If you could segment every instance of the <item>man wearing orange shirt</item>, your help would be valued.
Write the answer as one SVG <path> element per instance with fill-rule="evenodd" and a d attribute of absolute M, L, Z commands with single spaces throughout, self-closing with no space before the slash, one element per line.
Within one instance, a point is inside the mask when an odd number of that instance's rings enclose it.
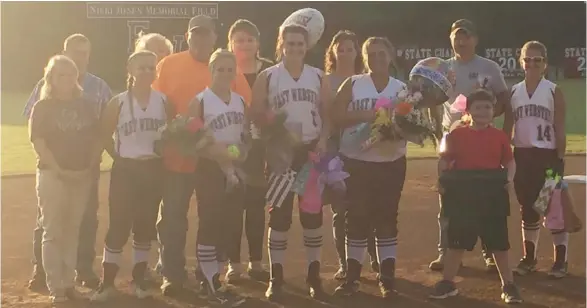
<path fill-rule="evenodd" d="M 187 214 L 191 197 L 194 191 L 194 172 L 196 168 L 195 160 L 181 156 L 172 148 L 167 148 L 164 153 L 163 157 L 166 170 L 163 200 L 160 211 L 160 216 L 157 226 L 158 233 L 161 244 L 161 254 L 163 282 L 161 288 L 164 295 L 169 296 L 175 296 L 182 290 L 183 284 L 187 277 L 185 266 L 185 252 L 186 235 L 188 228 Z M 205 89 L 211 83 L 211 74 L 208 68 L 208 62 L 217 38 L 214 19 L 204 15 L 197 15 L 190 20 L 186 37 L 190 50 L 170 55 L 163 59 L 157 66 L 158 77 L 153 85 L 154 89 L 164 92 L 173 104 L 177 113 L 186 113 L 190 102 L 197 94 Z M 242 74 L 238 74 L 232 89 L 250 103 L 251 91 L 245 78 Z"/>

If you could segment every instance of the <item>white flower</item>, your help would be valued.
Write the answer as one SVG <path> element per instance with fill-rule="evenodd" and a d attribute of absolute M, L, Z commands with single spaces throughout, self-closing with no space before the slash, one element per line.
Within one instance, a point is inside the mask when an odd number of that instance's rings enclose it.
<path fill-rule="evenodd" d="M 409 92 L 408 91 L 406 87 L 403 87 L 402 90 L 399 91 L 397 95 L 398 98 L 403 100 L 404 99 L 407 97 Z"/>

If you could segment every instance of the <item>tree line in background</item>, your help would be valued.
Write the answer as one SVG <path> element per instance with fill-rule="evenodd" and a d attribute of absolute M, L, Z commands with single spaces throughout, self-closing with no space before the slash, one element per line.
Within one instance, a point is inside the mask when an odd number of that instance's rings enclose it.
<path fill-rule="evenodd" d="M 3 90 L 29 90 L 42 75 L 42 69 L 50 56 L 60 51 L 63 39 L 74 32 L 84 33 L 92 40 L 93 48 L 90 70 L 110 83 L 113 88 L 123 88 L 125 76 L 125 64 L 132 38 L 139 30 L 162 33 L 174 41 L 178 50 L 187 48 L 182 36 L 186 29 L 188 19 L 196 12 L 218 15 L 218 46 L 225 46 L 228 28 L 236 19 L 244 18 L 256 23 L 261 32 L 261 55 L 273 59 L 278 27 L 291 12 L 304 7 L 312 7 L 321 11 L 326 21 L 325 32 L 318 45 L 309 52 L 308 62 L 321 68 L 325 49 L 334 33 L 341 29 L 350 29 L 364 39 L 370 36 L 387 36 L 397 48 L 399 71 L 405 73 L 417 60 L 430 56 L 450 57 L 451 52 L 448 34 L 451 23 L 457 19 L 466 18 L 476 22 L 480 38 L 479 54 L 494 60 L 503 68 L 505 76 L 519 78 L 521 71 L 517 61 L 519 49 L 526 40 L 541 40 L 549 49 L 549 62 L 570 77 L 585 77 L 586 4 L 583 2 L 349 2 L 225 2 L 200 4 L 188 2 L 176 3 L 156 2 L 1 2 L 1 62 Z"/>

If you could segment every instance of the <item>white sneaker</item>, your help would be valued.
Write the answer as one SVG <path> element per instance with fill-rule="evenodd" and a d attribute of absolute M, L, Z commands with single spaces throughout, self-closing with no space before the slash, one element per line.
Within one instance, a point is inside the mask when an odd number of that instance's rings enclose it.
<path fill-rule="evenodd" d="M 95 293 L 90 297 L 90 301 L 99 302 L 104 302 L 109 300 L 117 295 L 117 291 L 115 287 L 113 286 L 108 286 L 108 287 L 101 285 Z"/>
<path fill-rule="evenodd" d="M 50 298 L 52 304 L 57 304 L 66 302 L 70 299 L 66 296 L 65 291 L 59 290 L 55 292 L 53 292 L 51 293 Z"/>
<path fill-rule="evenodd" d="M 228 266 L 228 270 L 225 277 L 225 281 L 228 283 L 232 283 L 239 280 L 241 278 L 242 270 L 242 264 L 238 263 L 230 263 Z"/>
<path fill-rule="evenodd" d="M 149 298 L 152 296 L 148 290 L 133 282 L 131 284 L 131 290 L 133 295 L 139 299 L 144 299 Z"/>

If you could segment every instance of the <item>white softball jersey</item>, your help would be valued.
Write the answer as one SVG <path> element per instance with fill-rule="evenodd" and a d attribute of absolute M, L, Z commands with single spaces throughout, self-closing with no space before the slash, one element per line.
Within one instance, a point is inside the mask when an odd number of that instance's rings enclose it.
<path fill-rule="evenodd" d="M 515 147 L 527 148 L 532 147 L 551 149 L 556 149 L 556 139 L 554 129 L 554 96 L 556 84 L 548 80 L 543 78 L 532 95 L 528 94 L 525 81 L 518 83 L 512 87 L 511 105 L 515 123 L 513 143 Z"/>
<path fill-rule="evenodd" d="M 281 62 L 273 66 L 266 69 L 268 81 L 268 100 L 270 108 L 276 111 L 283 110 L 287 113 L 286 127 L 301 127 L 302 141 L 305 143 L 309 143 L 319 137 L 322 126 L 322 121 L 319 110 L 320 100 L 320 92 L 323 73 L 320 69 L 305 64 L 302 73 L 297 80 L 292 77 Z"/>
<path fill-rule="evenodd" d="M 213 133 L 214 137 L 217 142 L 228 144 L 239 144 L 243 143 L 244 134 L 245 112 L 245 103 L 243 97 L 231 91 L 231 97 L 228 103 L 219 98 L 211 89 L 207 88 L 196 96 L 202 105 L 202 115 L 204 123 Z"/>
<path fill-rule="evenodd" d="M 127 91 L 118 95 L 118 101 L 120 105 L 118 122 L 114 138 L 117 151 L 120 156 L 126 158 L 137 158 L 149 156 L 156 156 L 154 149 L 154 143 L 158 136 L 157 130 L 165 124 L 167 118 L 165 105 L 167 99 L 164 94 L 155 90 L 151 90 L 148 106 L 144 109 L 138 104 L 137 99 Z"/>

